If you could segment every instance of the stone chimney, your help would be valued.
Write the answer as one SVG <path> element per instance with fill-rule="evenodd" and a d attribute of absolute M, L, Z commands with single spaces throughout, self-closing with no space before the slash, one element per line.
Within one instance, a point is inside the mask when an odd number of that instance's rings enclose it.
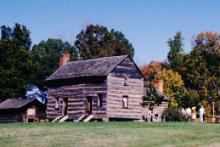
<path fill-rule="evenodd" d="M 156 90 L 162 93 L 163 93 L 163 89 L 164 81 L 162 80 L 153 80 L 152 83 Z"/>
<path fill-rule="evenodd" d="M 70 54 L 66 53 L 62 53 L 64 54 L 61 54 L 59 63 L 59 67 L 61 67 L 69 61 L 70 61 Z"/>

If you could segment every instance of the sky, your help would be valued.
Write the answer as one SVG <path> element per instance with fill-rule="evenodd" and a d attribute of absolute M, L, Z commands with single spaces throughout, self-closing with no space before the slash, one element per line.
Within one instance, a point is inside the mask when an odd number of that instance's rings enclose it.
<path fill-rule="evenodd" d="M 135 55 L 134 59 L 139 66 L 146 64 L 153 60 L 156 61 L 165 61 L 169 50 L 167 43 L 168 39 L 173 37 L 177 31 L 181 31 L 184 39 L 184 48 L 185 52 L 189 52 L 191 49 L 191 42 L 196 34 L 207 31 L 220 32 L 220 0 L 0 0 L 0 25 L 5 25 L 13 27 L 16 22 L 27 26 L 31 33 L 32 45 L 49 38 L 59 38 L 63 40 L 68 41 L 73 44 L 77 34 L 89 24 L 96 24 L 103 25 L 111 29 L 123 32 L 125 36 L 133 45 L 135 49 Z"/>

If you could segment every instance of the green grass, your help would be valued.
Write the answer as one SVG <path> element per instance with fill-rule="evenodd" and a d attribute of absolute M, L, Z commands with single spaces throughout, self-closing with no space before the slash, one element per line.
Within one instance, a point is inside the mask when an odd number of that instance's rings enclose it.
<path fill-rule="evenodd" d="M 75 123 L 68 122 L 64 123 L 34 123 L 24 124 L 20 123 L 10 124 L 0 124 L 0 147 L 11 146 L 17 146 L 15 147 L 24 146 L 55 146 L 53 147 L 62 146 L 78 146 L 76 147 L 85 146 L 95 147 L 102 146 L 115 146 L 119 147 L 128 146 L 192 146 L 220 146 L 220 124 L 203 124 L 181 123 L 155 123 L 151 124 L 142 122 L 109 122 L 107 123 L 103 122 Z"/>

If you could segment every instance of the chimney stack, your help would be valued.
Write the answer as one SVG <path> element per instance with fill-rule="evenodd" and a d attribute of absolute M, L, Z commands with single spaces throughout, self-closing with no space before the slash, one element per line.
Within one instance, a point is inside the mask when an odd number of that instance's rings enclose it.
<path fill-rule="evenodd" d="M 70 61 L 70 54 L 66 53 L 62 53 L 64 54 L 61 54 L 59 63 L 59 67 L 61 67 L 69 61 Z"/>
<path fill-rule="evenodd" d="M 162 93 L 163 93 L 163 91 L 164 81 L 162 80 L 153 80 L 152 83 L 156 90 Z"/>

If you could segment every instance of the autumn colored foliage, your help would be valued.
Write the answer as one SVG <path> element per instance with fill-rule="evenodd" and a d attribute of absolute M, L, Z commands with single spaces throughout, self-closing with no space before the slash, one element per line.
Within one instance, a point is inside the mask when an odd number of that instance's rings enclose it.
<path fill-rule="evenodd" d="M 168 55 L 168 65 L 160 62 L 153 61 L 146 65 L 140 68 L 141 70 L 146 77 L 151 80 L 159 79 L 164 81 L 164 86 L 163 91 L 164 95 L 169 98 L 169 106 L 174 108 L 183 107 L 188 107 L 204 105 L 207 111 L 207 115 L 211 115 L 212 111 L 211 106 L 212 102 L 220 102 L 220 34 L 213 32 L 202 32 L 197 35 L 193 36 L 192 47 L 192 51 L 188 53 L 184 53 L 183 49 L 182 38 L 181 34 L 179 31 L 173 38 L 169 39 L 168 44 L 170 48 Z M 220 113 L 220 105 L 215 107 L 216 113 Z"/>

